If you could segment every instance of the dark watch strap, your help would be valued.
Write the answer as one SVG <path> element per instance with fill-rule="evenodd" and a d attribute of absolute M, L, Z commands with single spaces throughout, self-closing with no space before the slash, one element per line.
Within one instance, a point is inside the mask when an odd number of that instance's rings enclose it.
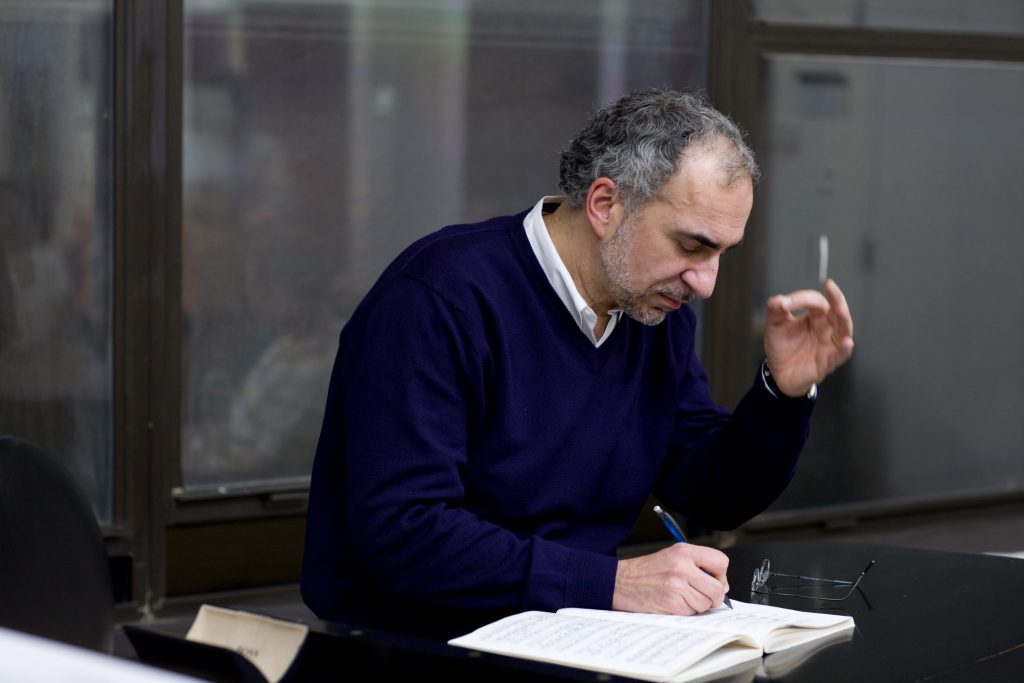
<path fill-rule="evenodd" d="M 767 391 L 775 398 L 786 400 L 814 400 L 817 396 L 817 387 L 816 383 L 812 385 L 807 393 L 804 397 L 791 397 L 783 393 L 777 386 L 772 376 L 767 364 L 767 359 L 763 359 L 761 366 L 761 378 Z"/>

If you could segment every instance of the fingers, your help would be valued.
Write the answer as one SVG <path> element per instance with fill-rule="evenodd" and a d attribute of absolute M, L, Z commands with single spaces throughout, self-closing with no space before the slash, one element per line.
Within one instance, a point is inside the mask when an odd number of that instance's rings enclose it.
<path fill-rule="evenodd" d="M 722 603 L 728 588 L 725 574 L 728 564 L 728 557 L 716 549 L 695 545 L 677 544 L 673 548 L 677 563 L 675 575 L 669 579 L 669 590 L 678 592 L 690 613 L 704 612 Z"/>
<path fill-rule="evenodd" d="M 825 282 L 824 293 L 811 289 L 796 290 L 787 294 L 775 295 L 768 300 L 768 309 L 796 314 L 803 312 L 834 313 L 848 323 L 848 328 L 844 330 L 844 334 L 853 335 L 852 320 L 847 302 L 843 293 L 835 281 L 830 278 Z"/>
<path fill-rule="evenodd" d="M 729 560 L 728 556 L 716 549 L 710 547 L 693 544 L 679 546 L 675 551 L 681 554 L 685 553 L 686 557 L 692 561 L 694 565 L 713 577 L 724 577 L 728 568 Z"/>
<path fill-rule="evenodd" d="M 684 588 L 681 594 L 682 599 L 686 607 L 682 614 L 699 614 L 707 611 L 713 608 L 717 604 L 721 604 L 721 600 L 716 601 L 692 585 Z"/>
<path fill-rule="evenodd" d="M 825 313 L 829 312 L 830 306 L 830 302 L 821 292 L 814 290 L 798 290 L 783 296 L 783 303 L 787 311 L 794 314 L 801 312 L 816 313 Z"/>
<path fill-rule="evenodd" d="M 770 323 L 782 324 L 806 315 L 812 320 L 819 331 L 828 331 L 825 339 L 848 355 L 853 351 L 853 325 L 852 316 L 844 294 L 834 280 L 828 279 L 825 284 L 824 293 L 808 289 L 772 296 L 766 304 Z"/>
<path fill-rule="evenodd" d="M 679 593 L 687 609 L 679 613 L 686 613 L 697 614 L 705 612 L 723 603 L 727 590 L 722 582 L 705 574 L 704 577 L 698 578 L 684 587 Z"/>
<path fill-rule="evenodd" d="M 825 285 L 825 295 L 830 307 L 830 315 L 833 326 L 833 342 L 841 347 L 848 337 L 851 343 L 850 347 L 852 351 L 853 320 L 845 297 L 839 286 L 830 278 Z"/>
<path fill-rule="evenodd" d="M 828 314 L 830 310 L 829 300 L 820 292 L 813 290 L 799 290 L 786 294 L 775 295 L 767 301 L 767 311 L 769 322 L 783 323 L 806 314 L 823 316 Z"/>

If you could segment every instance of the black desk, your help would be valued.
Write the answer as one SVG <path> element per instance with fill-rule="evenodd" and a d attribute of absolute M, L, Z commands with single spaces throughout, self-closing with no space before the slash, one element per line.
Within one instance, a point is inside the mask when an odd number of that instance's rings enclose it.
<path fill-rule="evenodd" d="M 767 657 L 760 668 L 716 679 L 730 682 L 931 681 L 1024 681 L 1024 559 L 920 550 L 854 543 L 831 543 L 806 541 L 741 545 L 727 551 L 730 557 L 729 579 L 732 598 L 804 610 L 843 611 L 853 616 L 857 626 L 850 639 L 821 648 L 781 674 Z M 352 670 L 362 670 L 374 679 L 395 680 L 425 676 L 446 681 L 625 681 L 629 679 L 446 646 L 444 637 L 431 638 L 310 620 L 298 609 L 268 608 L 257 610 L 275 617 L 309 622 L 312 631 L 295 665 L 295 676 L 288 675 L 284 683 L 307 683 L 352 680 Z M 835 603 L 776 596 L 760 598 L 749 593 L 751 574 L 766 556 L 776 571 L 832 578 L 854 578 L 871 559 L 877 564 L 848 599 Z M 214 680 L 241 680 L 223 676 Z"/>
<path fill-rule="evenodd" d="M 738 546 L 729 551 L 731 596 L 754 603 L 749 590 L 753 571 L 766 556 L 776 571 L 822 577 L 854 579 L 871 559 L 877 562 L 854 593 L 841 603 L 824 603 L 806 599 L 769 596 L 769 604 L 787 608 L 813 610 L 835 605 L 853 616 L 857 627 L 851 640 L 822 650 L 783 677 L 756 679 L 798 682 L 831 681 L 1024 681 L 1024 559 L 920 550 L 854 543 L 782 542 Z"/>

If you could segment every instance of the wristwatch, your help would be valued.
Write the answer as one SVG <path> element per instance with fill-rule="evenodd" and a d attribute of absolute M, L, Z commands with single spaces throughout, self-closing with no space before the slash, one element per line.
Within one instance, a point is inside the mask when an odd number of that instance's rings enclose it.
<path fill-rule="evenodd" d="M 766 389 L 773 397 L 781 399 L 795 399 L 799 400 L 799 397 L 790 397 L 779 390 L 771 374 L 767 364 L 767 359 L 763 359 L 761 366 L 761 371 L 760 375 Z M 817 396 L 817 386 L 815 382 L 810 388 L 804 397 L 806 400 L 814 400 Z"/>

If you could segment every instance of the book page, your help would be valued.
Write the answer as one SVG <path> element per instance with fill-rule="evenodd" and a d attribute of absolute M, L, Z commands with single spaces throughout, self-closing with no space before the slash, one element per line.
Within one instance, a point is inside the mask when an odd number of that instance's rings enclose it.
<path fill-rule="evenodd" d="M 308 633 L 308 626 L 294 622 L 285 621 L 244 611 L 232 610 L 203 604 L 185 639 L 226 648 L 237 652 L 251 661 L 270 683 L 276 683 L 282 678 L 295 658 Z"/>
<path fill-rule="evenodd" d="M 821 638 L 854 627 L 853 617 L 848 616 L 799 611 L 766 605 L 751 604 L 732 599 L 733 609 L 721 606 L 701 614 L 688 616 L 634 613 L 578 608 L 564 608 L 558 613 L 575 614 L 600 614 L 613 619 L 670 625 L 674 624 L 688 628 L 744 635 L 754 639 L 767 654 Z"/>
<path fill-rule="evenodd" d="M 745 659 L 760 658 L 760 650 L 749 640 L 730 634 L 708 631 L 691 631 L 672 625 L 607 619 L 593 614 L 574 615 L 532 611 L 510 616 L 482 627 L 471 633 L 449 641 L 451 645 L 654 681 L 663 681 L 678 675 L 711 653 L 729 643 L 739 643 L 747 646 L 731 648 L 731 656 L 723 658 L 721 666 L 731 666 Z"/>

